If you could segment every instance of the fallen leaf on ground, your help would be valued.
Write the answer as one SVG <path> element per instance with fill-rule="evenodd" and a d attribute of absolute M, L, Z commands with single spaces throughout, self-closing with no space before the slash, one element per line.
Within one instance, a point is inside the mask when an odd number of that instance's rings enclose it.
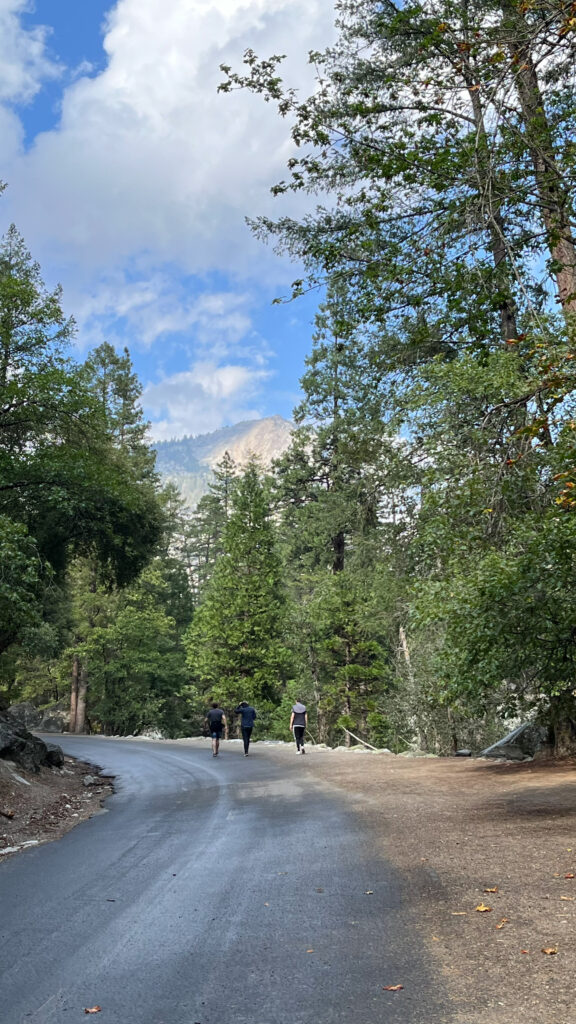
<path fill-rule="evenodd" d="M 436 936 L 432 936 L 432 940 L 435 941 L 440 941 L 440 938 Z"/>
<path fill-rule="evenodd" d="M 527 954 L 530 952 L 526 949 L 522 949 L 521 952 L 523 954 Z"/>
<path fill-rule="evenodd" d="M 307 948 L 306 953 L 313 953 L 314 951 L 314 949 L 308 949 Z"/>
<path fill-rule="evenodd" d="M 268 904 L 270 903 L 266 902 L 265 901 L 264 906 L 268 907 L 270 905 Z"/>
<path fill-rule="evenodd" d="M 502 920 L 496 925 L 496 929 L 502 929 L 506 923 L 509 923 L 509 919 L 505 918 L 500 919 Z"/>
<path fill-rule="evenodd" d="M 451 912 L 452 914 L 452 916 L 467 916 L 467 912 L 459 911 L 457 912 Z"/>
<path fill-rule="evenodd" d="M 101 1012 L 102 1008 L 98 1005 L 95 1006 L 91 1008 L 85 1008 L 84 1011 L 85 1014 L 95 1014 Z"/>
<path fill-rule="evenodd" d="M 572 879 L 576 877 L 574 873 L 568 872 L 570 873 L 566 873 L 564 877 L 566 879 Z"/>
<path fill-rule="evenodd" d="M 392 985 L 384 986 L 382 988 L 383 991 L 397 991 L 401 990 L 405 987 L 404 986 L 400 984 L 396 985 Z"/>
<path fill-rule="evenodd" d="M 548 955 L 554 955 L 558 953 L 558 947 L 543 947 L 541 951 L 545 954 Z"/>
<path fill-rule="evenodd" d="M 374 891 L 370 890 L 368 890 L 363 894 L 370 895 L 374 894 Z"/>
<path fill-rule="evenodd" d="M 492 908 L 488 906 L 483 903 L 481 903 L 474 908 L 478 912 L 491 912 Z"/>
<path fill-rule="evenodd" d="M 496 893 L 498 892 L 498 888 L 497 886 L 495 887 L 487 888 L 483 889 L 484 893 Z"/>
<path fill-rule="evenodd" d="M 559 898 L 563 901 L 575 901 L 576 899 L 576 897 L 563 895 Z"/>

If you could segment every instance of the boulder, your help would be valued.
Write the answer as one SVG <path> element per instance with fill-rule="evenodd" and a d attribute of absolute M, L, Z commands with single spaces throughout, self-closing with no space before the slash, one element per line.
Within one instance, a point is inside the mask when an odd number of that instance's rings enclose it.
<path fill-rule="evenodd" d="M 9 715 L 17 724 L 21 728 L 26 730 L 39 729 L 42 718 L 42 714 L 31 702 L 23 702 L 10 705 L 8 711 Z"/>
<path fill-rule="evenodd" d="M 46 763 L 53 767 L 63 767 L 64 763 L 64 753 L 61 747 L 53 743 L 45 743 L 46 749 Z"/>
<path fill-rule="evenodd" d="M 531 723 L 526 723 L 519 726 L 506 736 L 481 752 L 479 756 L 490 758 L 502 758 L 508 760 L 521 761 L 533 758 L 536 754 L 551 749 L 552 741 L 549 728 Z"/>
<path fill-rule="evenodd" d="M 70 715 L 69 710 L 69 703 L 65 700 L 43 708 L 38 708 L 29 702 L 23 702 L 11 705 L 8 710 L 10 715 L 23 728 L 27 730 L 36 730 L 40 732 L 61 733 L 68 729 Z"/>
<path fill-rule="evenodd" d="M 38 726 L 38 731 L 48 733 L 62 733 L 68 730 L 70 721 L 70 710 L 69 701 L 61 701 L 53 705 L 41 709 L 41 720 Z"/>
<path fill-rule="evenodd" d="M 27 731 L 9 712 L 0 713 L 0 759 L 11 761 L 24 770 L 36 773 L 44 766 L 55 765 L 62 766 L 65 757 L 60 749 L 51 743 L 51 751 L 44 742 Z"/>

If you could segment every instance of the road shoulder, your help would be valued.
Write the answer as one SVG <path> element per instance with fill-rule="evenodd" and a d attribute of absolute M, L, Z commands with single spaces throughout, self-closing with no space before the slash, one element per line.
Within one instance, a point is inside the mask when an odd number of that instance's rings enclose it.
<path fill-rule="evenodd" d="M 573 984 L 576 968 L 576 776 L 574 763 L 491 764 L 483 761 L 453 760 L 412 760 L 386 755 L 360 755 L 329 752 L 312 754 L 299 765 L 303 774 L 336 788 L 372 832 L 379 850 L 403 875 L 406 912 L 414 913 L 436 969 L 436 983 L 454 1001 L 457 1024 L 506 1024 L 520 1020 L 527 1024 L 567 1024 L 575 1020 Z M 287 751 L 273 751 L 273 758 L 288 757 Z"/>

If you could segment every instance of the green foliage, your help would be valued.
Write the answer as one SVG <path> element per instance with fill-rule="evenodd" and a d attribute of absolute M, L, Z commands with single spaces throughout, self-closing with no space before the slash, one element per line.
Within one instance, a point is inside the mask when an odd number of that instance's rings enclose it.
<path fill-rule="evenodd" d="M 144 572 L 136 587 L 118 597 L 119 607 L 108 625 L 93 628 L 85 642 L 77 646 L 78 655 L 90 666 L 90 721 L 108 734 L 126 735 L 140 732 L 148 728 L 158 728 L 169 734 L 179 734 L 178 698 L 186 683 L 184 653 L 179 643 L 175 620 L 165 612 L 159 599 L 160 594 L 167 591 L 168 585 L 156 568 L 152 566 Z"/>
<path fill-rule="evenodd" d="M 267 499 L 256 464 L 251 463 L 233 491 L 230 515 L 222 536 L 223 552 L 216 563 L 213 574 L 185 638 L 188 666 L 200 688 L 228 707 L 243 699 L 258 704 L 275 702 L 278 698 L 286 660 L 284 633 L 285 599 L 282 586 L 280 562 L 275 550 L 275 535 Z"/>
<path fill-rule="evenodd" d="M 0 651 L 5 651 L 28 631 L 40 625 L 41 615 L 41 599 L 46 581 L 44 568 L 33 540 L 29 536 L 24 525 L 16 523 L 4 516 L 0 516 L 0 563 L 2 570 L 0 577 Z"/>

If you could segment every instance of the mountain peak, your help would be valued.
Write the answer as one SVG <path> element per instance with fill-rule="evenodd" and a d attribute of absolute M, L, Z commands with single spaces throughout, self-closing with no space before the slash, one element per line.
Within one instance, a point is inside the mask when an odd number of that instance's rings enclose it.
<path fill-rule="evenodd" d="M 156 443 L 157 459 L 157 469 L 164 480 L 176 483 L 189 505 L 195 505 L 206 492 L 213 477 L 213 470 L 227 451 L 240 468 L 244 467 L 251 457 L 256 457 L 265 469 L 288 448 L 293 427 L 291 422 L 278 414 L 258 420 L 248 420 L 207 434 Z"/>

